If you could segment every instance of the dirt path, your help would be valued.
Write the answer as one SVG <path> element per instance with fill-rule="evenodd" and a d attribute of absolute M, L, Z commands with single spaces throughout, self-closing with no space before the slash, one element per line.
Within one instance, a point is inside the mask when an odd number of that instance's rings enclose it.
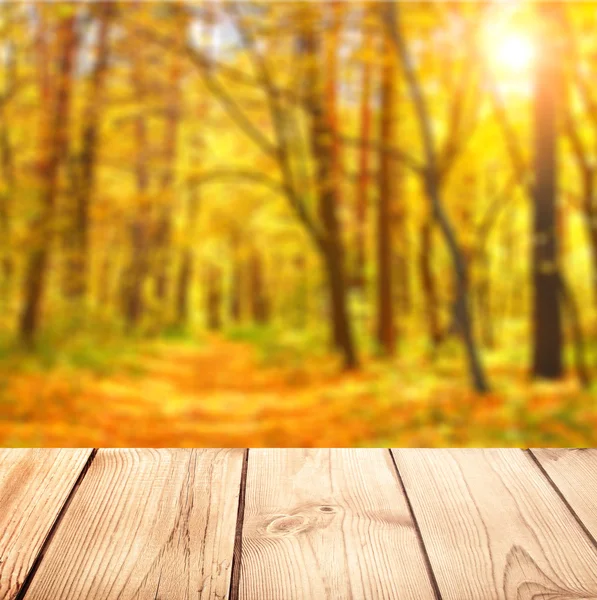
<path fill-rule="evenodd" d="M 12 378 L 4 395 L 13 399 L 9 413 L 0 423 L 0 443 L 5 445 L 90 446 L 264 446 L 354 445 L 366 442 L 374 433 L 359 410 L 351 412 L 347 389 L 353 399 L 366 406 L 372 402 L 368 392 L 371 376 L 339 376 L 333 368 L 312 370 L 265 368 L 258 364 L 254 349 L 245 344 L 213 338 L 200 348 L 164 342 L 139 359 L 142 375 L 123 373 L 103 378 L 84 373 L 51 373 L 19 375 Z"/>
<path fill-rule="evenodd" d="M 521 380 L 519 387 L 482 397 L 474 395 L 466 384 L 449 375 L 440 380 L 432 376 L 425 365 L 397 363 L 391 366 L 371 361 L 360 374 L 340 374 L 335 363 L 314 359 L 299 368 L 264 367 L 252 346 L 215 337 L 196 347 L 172 342 L 153 343 L 135 357 L 133 371 L 125 359 L 114 366 L 113 375 L 100 377 L 84 370 L 59 368 L 51 371 L 0 371 L 0 446 L 24 446 L 275 447 L 342 446 L 594 446 L 597 427 L 597 412 L 591 392 L 581 394 L 572 380 L 552 385 L 532 385 Z"/>

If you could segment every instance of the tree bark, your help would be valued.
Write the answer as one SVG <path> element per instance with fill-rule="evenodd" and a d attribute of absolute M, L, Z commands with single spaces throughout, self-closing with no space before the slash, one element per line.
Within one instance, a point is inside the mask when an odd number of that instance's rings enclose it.
<path fill-rule="evenodd" d="M 222 281 L 221 272 L 219 267 L 212 265 L 208 265 L 206 269 L 206 303 L 207 325 L 208 329 L 215 331 L 220 330 L 222 326 L 221 312 L 222 296 Z"/>
<path fill-rule="evenodd" d="M 262 259 L 258 251 L 256 249 L 251 253 L 249 266 L 250 286 L 250 302 L 252 318 L 256 323 L 263 324 L 268 322 L 270 313 L 269 302 L 266 293 L 266 288 L 264 280 L 263 263 Z"/>
<path fill-rule="evenodd" d="M 489 271 L 490 267 L 490 258 L 487 251 L 484 247 L 480 249 L 477 255 L 478 266 L 480 271 L 479 280 L 477 288 L 477 303 L 480 325 L 480 332 L 482 343 L 488 348 L 493 348 L 495 344 L 493 325 L 493 316 L 491 308 L 491 279 Z"/>
<path fill-rule="evenodd" d="M 387 356 L 391 356 L 395 349 L 395 334 L 393 292 L 393 249 L 391 229 L 393 218 L 391 205 L 395 200 L 393 161 L 387 153 L 382 153 L 380 159 L 379 180 L 378 184 L 377 239 L 377 342 L 382 353 Z M 388 56 L 382 70 L 380 120 L 380 128 L 383 147 L 389 146 L 394 143 L 394 122 L 395 82 L 396 75 L 394 61 Z"/>
<path fill-rule="evenodd" d="M 229 311 L 230 317 L 233 322 L 238 324 L 242 321 L 243 313 L 243 305 L 242 301 L 245 266 L 241 255 L 238 232 L 234 231 L 232 237 L 230 247 L 230 253 L 232 261 L 231 286 L 229 304 Z"/>
<path fill-rule="evenodd" d="M 535 153 L 534 162 L 535 178 L 533 210 L 534 217 L 533 230 L 532 274 L 534 295 L 533 302 L 533 359 L 532 370 L 535 377 L 554 379 L 560 378 L 563 373 L 562 351 L 563 347 L 559 289 L 558 241 L 556 227 L 557 162 L 556 155 L 557 131 L 556 127 L 557 99 L 561 88 L 559 84 L 561 72 L 556 64 L 556 53 L 548 32 L 550 16 L 548 6 L 538 4 L 536 8 L 539 14 L 542 33 L 539 37 L 539 49 L 536 59 L 534 89 L 534 126 L 535 130 L 534 149 Z"/>
<path fill-rule="evenodd" d="M 46 50 L 44 24 L 40 26 L 40 39 L 38 45 L 42 99 L 42 110 L 47 111 L 42 120 L 40 139 L 40 158 L 38 171 L 40 179 L 40 213 L 33 225 L 32 250 L 25 268 L 23 295 L 24 299 L 19 321 L 19 337 L 27 345 L 32 345 L 39 326 L 42 301 L 44 296 L 49 263 L 56 198 L 58 193 L 58 176 L 59 166 L 66 150 L 71 97 L 72 77 L 76 39 L 74 27 L 75 19 L 73 14 L 62 18 L 58 24 L 56 33 L 57 61 L 57 73 L 51 88 L 46 62 L 48 58 Z"/>
<path fill-rule="evenodd" d="M 172 232 L 172 220 L 173 202 L 175 197 L 173 192 L 175 165 L 177 154 L 177 141 L 180 118 L 180 65 L 177 57 L 173 57 L 169 75 L 165 125 L 166 123 L 163 145 L 164 151 L 163 155 L 164 169 L 161 181 L 161 196 L 158 208 L 158 219 L 155 238 L 156 262 L 155 292 L 158 300 L 163 306 L 167 299 L 169 284 L 168 280 L 170 263 L 172 256 L 171 240 Z"/>
<path fill-rule="evenodd" d="M 425 317 L 429 333 L 430 342 L 434 351 L 438 347 L 442 339 L 442 331 L 439 319 L 439 302 L 436 282 L 432 267 L 433 261 L 433 221 L 428 217 L 423 223 L 421 227 L 420 234 L 421 246 L 419 258 L 419 267 L 425 303 Z"/>
<path fill-rule="evenodd" d="M 327 68 L 327 85 L 320 72 L 320 40 L 313 30 L 309 29 L 305 34 L 303 40 L 305 51 L 309 61 L 307 68 L 308 109 L 311 117 L 311 139 L 312 151 L 316 166 L 316 179 L 318 186 L 318 205 L 324 236 L 320 246 L 328 282 L 330 316 L 332 323 L 333 344 L 342 353 L 345 370 L 357 368 L 358 364 L 348 310 L 348 290 L 346 282 L 343 245 L 337 211 L 339 200 L 338 177 L 337 169 L 338 165 L 336 129 L 335 103 L 330 95 L 335 88 L 335 67 L 328 52 L 326 64 Z M 322 96 L 327 89 L 328 97 L 324 103 Z"/>
<path fill-rule="evenodd" d="M 191 180 L 188 185 L 188 196 L 186 220 L 186 228 L 176 287 L 176 317 L 175 321 L 177 325 L 182 326 L 188 324 L 189 314 L 189 299 L 194 269 L 194 260 L 193 245 L 199 208 L 199 193 L 197 184 Z"/>
<path fill-rule="evenodd" d="M 367 215 L 368 211 L 370 185 L 370 151 L 369 144 L 371 136 L 372 115 L 371 104 L 372 100 L 371 93 L 372 68 L 369 60 L 363 59 L 360 105 L 360 136 L 362 143 L 359 149 L 356 211 L 356 233 L 354 279 L 355 287 L 361 291 L 365 288 L 367 255 L 366 248 Z M 371 42 L 370 37 L 364 27 L 362 34 L 361 50 L 366 50 Z M 367 8 L 363 8 L 366 16 Z"/>
<path fill-rule="evenodd" d="M 67 297 L 74 299 L 84 298 L 87 294 L 90 256 L 90 242 L 89 238 L 90 226 L 90 210 L 95 181 L 97 153 L 99 144 L 99 131 L 105 79 L 108 63 L 108 44 L 110 23 L 112 15 L 112 5 L 108 2 L 102 2 L 97 6 L 99 25 L 97 48 L 97 57 L 87 92 L 87 104 L 84 111 L 81 139 L 81 153 L 73 159 L 73 174 L 72 205 L 69 211 L 69 226 L 65 236 L 65 245 L 66 257 L 64 291 Z"/>
<path fill-rule="evenodd" d="M 14 265 L 11 247 L 12 229 L 12 210 L 14 194 L 14 165 L 12 144 L 9 135 L 5 120 L 5 115 L 1 113 L 2 125 L 0 129 L 0 166 L 5 188 L 0 195 L 0 234 L 2 239 L 0 267 L 2 279 L 2 285 L 1 289 L 3 299 L 8 302 L 13 279 Z"/>
<path fill-rule="evenodd" d="M 454 305 L 454 318 L 464 345 L 471 379 L 476 390 L 483 393 L 489 390 L 488 384 L 474 337 L 471 316 L 469 310 L 469 293 L 466 266 L 462 251 L 457 241 L 452 224 L 445 210 L 441 195 L 435 145 L 428 108 L 398 21 L 399 15 L 399 3 L 390 2 L 383 6 L 389 34 L 394 43 L 403 68 L 412 99 L 422 139 L 426 161 L 426 167 L 423 179 L 426 193 L 434 219 L 437 221 L 447 246 L 452 262 L 456 286 L 456 299 Z"/>
<path fill-rule="evenodd" d="M 132 331 L 138 324 L 144 311 L 143 285 L 149 273 L 150 264 L 149 259 L 149 236 L 150 200 L 148 196 L 149 182 L 149 172 L 147 163 L 148 145 L 148 139 L 146 123 L 144 115 L 137 115 L 135 122 L 136 154 L 135 176 L 138 197 L 134 212 L 128 227 L 130 243 L 130 253 L 129 264 L 123 274 L 123 310 L 127 329 Z M 144 96 L 144 90 L 141 58 L 137 57 L 133 66 L 132 81 L 136 96 L 140 99 Z"/>

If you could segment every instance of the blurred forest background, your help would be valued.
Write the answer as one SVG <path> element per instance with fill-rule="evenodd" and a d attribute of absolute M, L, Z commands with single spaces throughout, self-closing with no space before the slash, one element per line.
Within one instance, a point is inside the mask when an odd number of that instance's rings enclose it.
<path fill-rule="evenodd" d="M 86 3 L 0 2 L 0 444 L 5 445 L 295 446 L 596 445 L 597 309 L 597 2 L 477 1 L 473 2 L 96 2 Z"/>

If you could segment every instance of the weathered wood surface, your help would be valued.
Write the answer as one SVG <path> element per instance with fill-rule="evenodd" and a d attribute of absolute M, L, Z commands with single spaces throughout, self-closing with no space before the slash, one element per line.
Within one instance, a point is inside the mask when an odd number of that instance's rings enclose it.
<path fill-rule="evenodd" d="M 229 589 L 244 450 L 186 450 L 150 449 L 122 450 L 116 449 L 99 451 L 61 523 L 25 597 L 31 600 L 90 600 L 94 599 L 145 600 L 174 600 L 227 598 Z"/>
<path fill-rule="evenodd" d="M 597 600 L 597 450 L 542 450 L 292 449 L 224 450 L 156 449 L 66 450 L 0 450 L 0 600 L 202 600 L 227 598 L 245 600 L 379 600 Z"/>
<path fill-rule="evenodd" d="M 532 452 L 556 487 L 592 537 L 597 540 L 597 449 L 533 449 Z"/>
<path fill-rule="evenodd" d="M 519 449 L 447 450 L 398 449 L 393 452 L 417 521 L 441 595 L 444 600 L 552 600 L 597 599 L 597 549 L 529 455 Z"/>
<path fill-rule="evenodd" d="M 7 600 L 15 598 L 40 552 L 44 542 L 91 454 L 92 449 L 0 449 L 0 599 Z"/>
<path fill-rule="evenodd" d="M 244 521 L 242 531 L 242 547 L 239 597 L 243 600 L 255 599 L 268 600 L 305 600 L 378 598 L 433 599 L 433 590 L 426 569 L 418 538 L 388 452 L 383 450 L 345 449 L 250 450 L 247 476 Z"/>

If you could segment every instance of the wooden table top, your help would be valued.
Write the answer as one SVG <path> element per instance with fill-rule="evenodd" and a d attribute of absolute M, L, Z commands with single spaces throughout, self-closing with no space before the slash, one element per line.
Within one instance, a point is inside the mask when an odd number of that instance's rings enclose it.
<path fill-rule="evenodd" d="M 246 600 L 339 599 L 554 600 L 597 599 L 597 450 L 441 449 L 99 449 L 0 449 L 0 599 L 42 600 L 180 600 L 238 598 Z"/>

